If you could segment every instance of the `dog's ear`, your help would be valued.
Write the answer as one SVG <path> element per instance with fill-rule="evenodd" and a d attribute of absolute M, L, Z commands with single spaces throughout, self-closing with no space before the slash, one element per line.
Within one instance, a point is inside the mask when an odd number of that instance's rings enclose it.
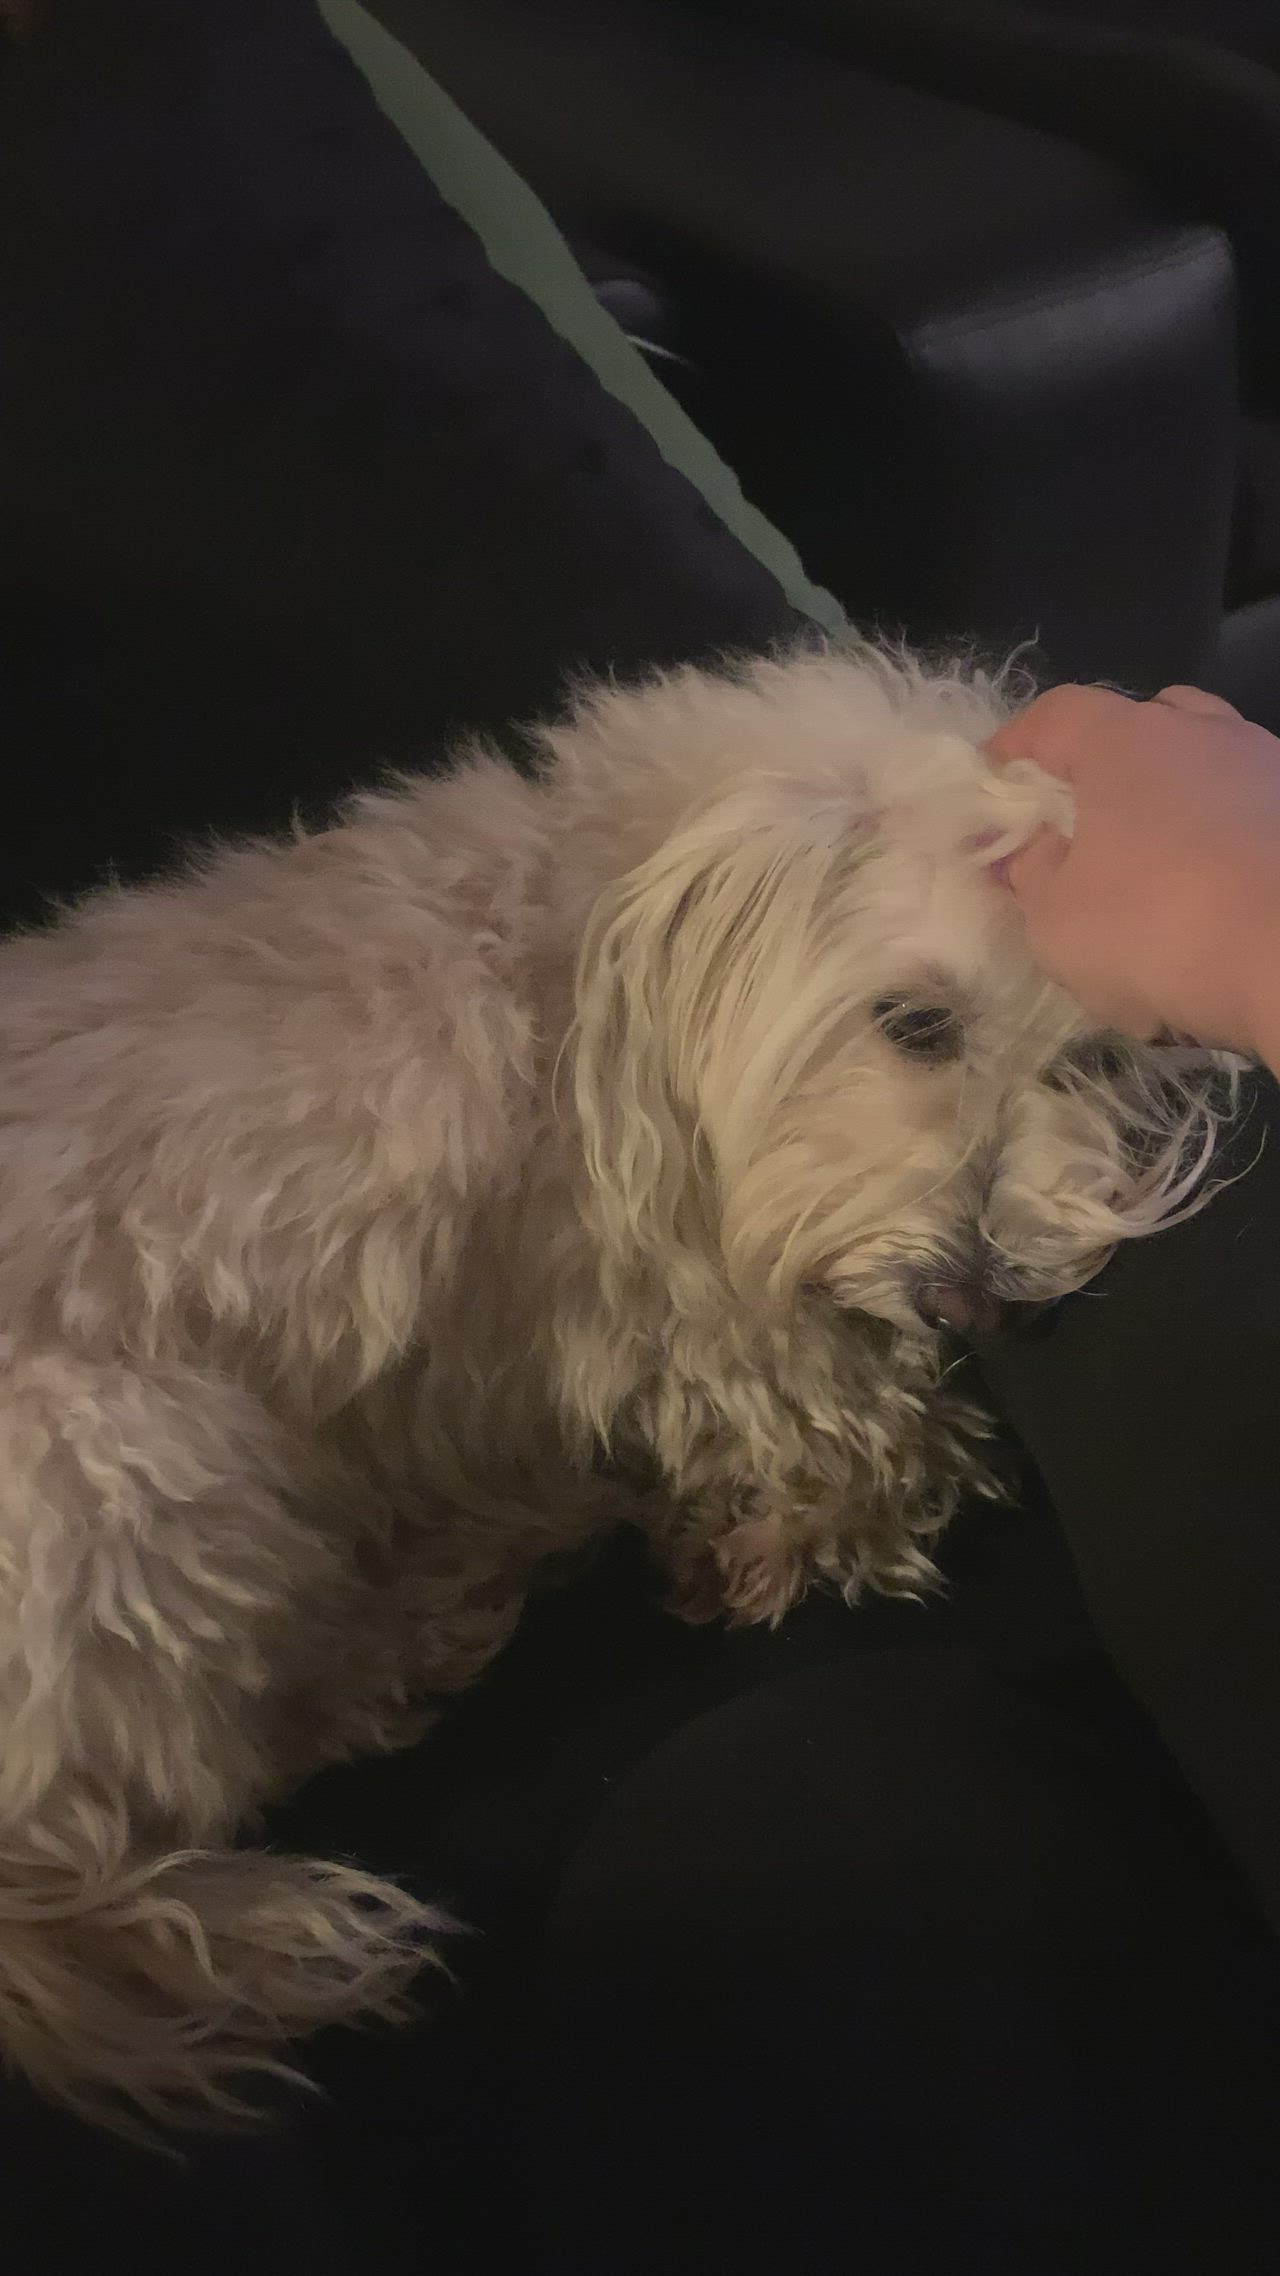
<path fill-rule="evenodd" d="M 854 866 L 862 843 L 850 806 L 799 805 L 784 784 L 759 782 L 738 787 L 698 811 L 647 860 L 603 893 L 587 927 L 579 960 L 569 1072 L 600 1231 L 616 1256 L 658 1258 L 669 1276 L 690 1275 L 690 1289 L 723 1284 L 719 1228 L 722 1198 L 788 1094 L 794 1092 L 835 1016 L 818 943 L 832 933 L 833 894 Z"/>

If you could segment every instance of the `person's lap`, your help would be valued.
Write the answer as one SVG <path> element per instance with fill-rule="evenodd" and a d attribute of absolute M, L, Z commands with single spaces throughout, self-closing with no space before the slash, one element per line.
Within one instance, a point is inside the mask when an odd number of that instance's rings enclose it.
<path fill-rule="evenodd" d="M 984 1374 L 1009 1431 L 1031 1449 L 1071 1543 L 1097 1630 L 1239 1858 L 1273 1927 L 1280 1929 L 1280 1796 L 1276 1769 L 1280 1708 L 1280 1661 L 1275 1646 L 1280 1584 L 1274 1389 L 1280 1343 L 1280 1089 L 1264 1074 L 1247 1083 L 1241 1113 L 1215 1167 L 1222 1187 L 1196 1217 L 1118 1254 L 1101 1277 L 1026 1333 L 1010 1332 L 983 1351 Z"/>
<path fill-rule="evenodd" d="M 604 1805 L 558 1888 L 538 1975 L 522 2148 L 536 2235 L 547 2271 L 874 2268 L 879 2276 L 966 2269 L 1117 2276 L 1228 2265 L 1238 2274 L 1274 2264 L 1279 1986 L 1265 1937 L 1216 1851 L 1097 1674 L 1066 1707 L 965 1652 L 863 1653 L 754 1690 L 679 1729 Z"/>
<path fill-rule="evenodd" d="M 505 1662 L 423 1750 L 313 1786 L 287 1827 L 314 1842 L 356 1833 L 362 1856 L 411 1868 L 484 1932 L 457 1952 L 463 1990 L 412 2041 L 325 2050 L 335 2102 L 308 2124 L 330 2172 L 373 2217 L 381 2254 L 412 2250 L 423 2165 L 432 2173 L 433 2231 L 451 2269 L 486 2270 L 518 2243 L 522 2266 L 550 2271 L 708 2267 L 717 2248 L 742 2267 L 828 2269 L 994 2268 L 1198 2268 L 1173 2247 L 1234 2207 L 1239 2271 L 1265 2265 L 1276 2235 L 1265 2179 L 1280 2078 L 1268 2053 L 1280 2015 L 1277 1954 L 1239 1879 L 1154 1735 L 1096 1649 L 1050 1513 L 1032 1497 L 1024 1511 L 967 1513 L 948 1548 L 954 1592 L 933 1606 L 812 1600 L 775 1632 L 686 1631 L 662 1611 L 654 1578 L 625 1544 L 533 1614 Z"/>

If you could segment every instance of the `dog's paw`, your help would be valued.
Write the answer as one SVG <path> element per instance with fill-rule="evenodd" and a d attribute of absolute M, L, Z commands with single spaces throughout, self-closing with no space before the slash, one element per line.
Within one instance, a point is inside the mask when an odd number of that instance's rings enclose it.
<path fill-rule="evenodd" d="M 730 1625 L 777 1624 L 819 1575 L 802 1513 L 763 1505 L 711 1534 L 695 1520 L 671 1532 L 659 1548 L 672 1582 L 667 1607 L 692 1625 L 726 1617 Z"/>

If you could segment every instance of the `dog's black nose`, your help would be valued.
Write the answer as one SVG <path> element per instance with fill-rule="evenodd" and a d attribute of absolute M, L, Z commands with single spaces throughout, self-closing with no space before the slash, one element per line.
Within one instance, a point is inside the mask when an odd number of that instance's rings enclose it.
<path fill-rule="evenodd" d="M 915 1308 L 926 1325 L 932 1328 L 947 1328 L 969 1339 L 992 1334 L 1000 1323 L 1004 1310 L 999 1301 L 984 1289 L 967 1282 L 940 1279 L 922 1283 L 916 1290 L 914 1298 Z"/>

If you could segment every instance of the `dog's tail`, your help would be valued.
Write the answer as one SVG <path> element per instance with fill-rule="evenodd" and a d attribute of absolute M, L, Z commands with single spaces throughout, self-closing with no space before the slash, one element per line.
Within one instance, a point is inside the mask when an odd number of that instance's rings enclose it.
<path fill-rule="evenodd" d="M 221 2128 L 262 2120 L 265 2077 L 306 2082 L 280 2052 L 287 2041 L 336 2022 L 401 2019 L 409 2010 L 409 1984 L 425 1958 L 438 1958 L 429 1939 L 454 1924 L 398 1887 L 349 1866 L 257 1851 L 178 1850 L 92 1878 L 34 1840 L 0 1844 L 0 2054 L 41 2092 L 91 2121 L 154 2142 L 168 2131 Z"/>

